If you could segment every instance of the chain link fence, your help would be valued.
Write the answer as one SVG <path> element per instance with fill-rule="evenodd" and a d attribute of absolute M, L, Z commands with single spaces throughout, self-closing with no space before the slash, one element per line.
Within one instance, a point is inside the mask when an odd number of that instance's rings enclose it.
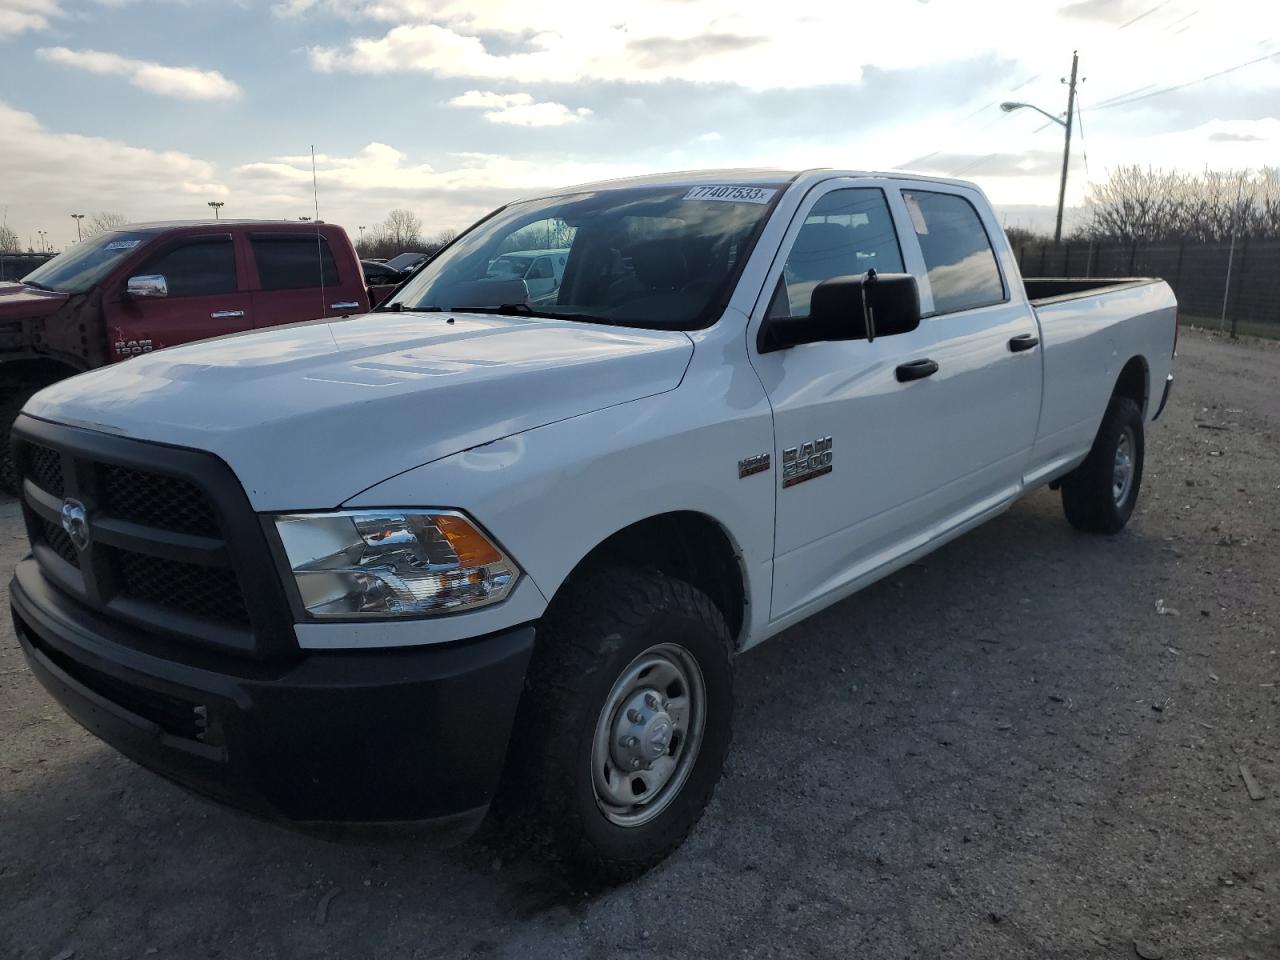
<path fill-rule="evenodd" d="M 1280 240 L 1241 239 L 1233 243 L 1186 243 L 1164 244 L 1127 243 L 1027 243 L 1016 250 L 1022 274 L 1028 277 L 1158 277 L 1169 283 L 1178 298 L 1180 321 L 1232 333 L 1280 338 Z"/>

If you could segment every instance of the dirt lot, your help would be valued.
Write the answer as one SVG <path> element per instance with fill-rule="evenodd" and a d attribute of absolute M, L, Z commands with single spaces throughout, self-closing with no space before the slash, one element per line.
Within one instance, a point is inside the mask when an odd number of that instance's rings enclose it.
<path fill-rule="evenodd" d="M 977 532 L 741 658 L 737 739 L 715 801 L 689 843 L 666 864 L 627 888 L 596 896 L 577 894 L 534 866 L 475 842 L 443 854 L 410 844 L 337 845 L 251 821 L 192 798 L 115 755 L 68 720 L 28 675 L 8 626 L 0 637 L 0 958 L 224 957 L 609 957 L 1070 958 L 1135 956 L 1134 940 L 1166 958 L 1280 957 L 1280 588 L 1280 349 L 1266 344 L 1235 345 L 1184 332 L 1175 399 L 1149 437 L 1147 473 L 1138 512 L 1126 532 L 1108 539 L 1076 534 L 1063 521 L 1057 495 L 1042 490 Z M 25 547 L 14 504 L 0 505 L 0 561 L 7 566 Z M 1240 765 L 1252 771 L 1266 797 L 1250 800 Z"/>

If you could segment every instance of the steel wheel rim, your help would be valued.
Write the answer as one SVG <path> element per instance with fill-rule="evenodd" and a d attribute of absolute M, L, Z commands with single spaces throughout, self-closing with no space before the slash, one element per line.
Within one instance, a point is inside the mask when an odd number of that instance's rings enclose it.
<path fill-rule="evenodd" d="M 677 643 L 663 643 L 652 646 L 635 658 L 621 673 L 606 698 L 597 720 L 590 759 L 593 791 L 598 807 L 609 822 L 622 827 L 639 827 L 660 815 L 681 792 L 697 760 L 705 728 L 706 690 L 702 673 L 691 652 Z"/>
<path fill-rule="evenodd" d="M 1124 428 L 1118 440 L 1113 464 L 1112 485 L 1113 500 L 1118 505 L 1123 504 L 1129 494 L 1133 482 L 1134 472 L 1134 452 L 1135 446 L 1133 432 L 1130 428 Z"/>

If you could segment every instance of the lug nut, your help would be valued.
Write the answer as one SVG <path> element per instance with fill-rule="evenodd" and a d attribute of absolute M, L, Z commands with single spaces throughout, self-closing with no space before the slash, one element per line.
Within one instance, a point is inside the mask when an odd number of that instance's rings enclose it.
<path fill-rule="evenodd" d="M 643 722 L 643 716 L 638 710 L 632 709 L 627 711 L 627 718 L 631 723 L 639 724 Z"/>
<path fill-rule="evenodd" d="M 652 694 L 647 694 L 645 697 L 645 705 L 651 709 L 656 709 L 658 705 L 658 699 Z"/>
<path fill-rule="evenodd" d="M 641 765 L 641 760 L 638 758 L 633 758 L 631 762 L 631 769 L 639 769 Z"/>
<path fill-rule="evenodd" d="M 638 738 L 634 736 L 628 736 L 621 739 L 620 744 L 622 747 L 627 748 L 635 747 L 638 743 Z"/>

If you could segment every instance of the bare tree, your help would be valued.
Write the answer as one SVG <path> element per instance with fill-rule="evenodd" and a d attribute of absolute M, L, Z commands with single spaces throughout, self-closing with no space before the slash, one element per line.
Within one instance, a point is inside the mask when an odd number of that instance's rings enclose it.
<path fill-rule="evenodd" d="M 87 225 L 83 229 L 83 236 L 86 238 L 119 228 L 129 222 L 127 217 L 121 213 L 109 211 L 101 211 L 90 218 Z"/>
<path fill-rule="evenodd" d="M 16 254 L 21 252 L 21 245 L 18 236 L 12 229 L 5 226 L 0 226 L 0 253 L 7 254 Z"/>
<path fill-rule="evenodd" d="M 402 251 L 421 245 L 421 237 L 423 226 L 419 217 L 408 209 L 399 208 L 391 211 L 381 228 L 381 233 Z"/>
<path fill-rule="evenodd" d="M 1280 168 L 1268 167 L 1258 172 L 1206 170 L 1200 175 L 1131 166 L 1114 169 L 1105 181 L 1090 184 L 1086 203 L 1091 219 L 1081 232 L 1081 239 L 1160 242 L 1175 240 L 1210 242 L 1226 240 L 1232 236 L 1267 238 L 1280 237 Z"/>

